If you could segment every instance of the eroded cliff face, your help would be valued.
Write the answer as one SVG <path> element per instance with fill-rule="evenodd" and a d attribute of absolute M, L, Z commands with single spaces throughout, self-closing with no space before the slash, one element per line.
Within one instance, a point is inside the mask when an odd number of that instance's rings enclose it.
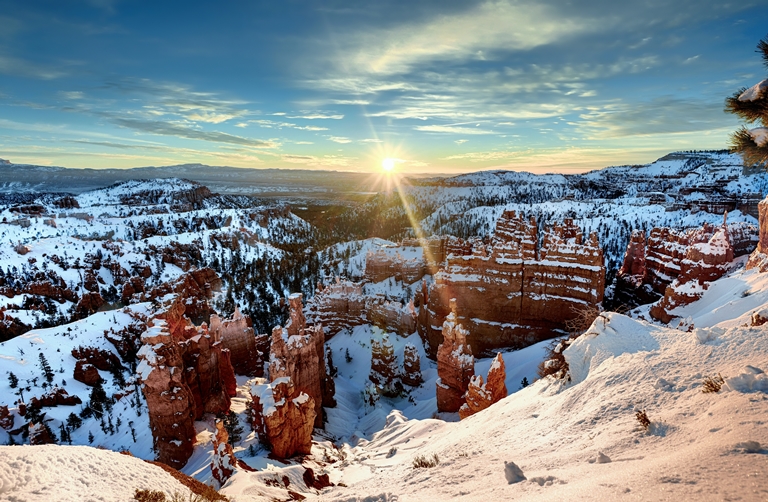
<path fill-rule="evenodd" d="M 443 342 L 438 348 L 437 355 L 438 377 L 436 384 L 436 393 L 438 412 L 457 412 L 465 402 L 465 395 L 471 379 L 474 375 L 474 358 L 471 347 L 467 344 L 469 333 L 458 321 L 456 310 L 457 301 L 452 298 L 450 302 L 451 310 L 442 325 Z"/>
<path fill-rule="evenodd" d="M 502 353 L 498 353 L 492 364 L 485 383 L 481 375 L 473 376 L 469 383 L 465 398 L 465 403 L 459 410 L 459 415 L 462 420 L 480 411 L 489 407 L 507 396 L 505 364 L 501 354 Z"/>
<path fill-rule="evenodd" d="M 677 277 L 666 289 L 663 299 L 658 303 L 652 306 L 650 313 L 652 317 L 663 322 L 668 323 L 675 316 L 670 312 L 678 307 L 689 304 L 699 299 L 708 287 L 710 282 L 720 278 L 730 269 L 734 258 L 734 247 L 728 225 L 724 225 L 718 228 L 712 228 L 708 226 L 690 233 L 691 244 L 687 247 L 685 257 L 680 263 L 680 273 Z"/>
<path fill-rule="evenodd" d="M 230 352 L 232 365 L 236 374 L 263 377 L 267 350 L 264 350 L 265 335 L 260 338 L 255 335 L 250 317 L 242 314 L 237 306 L 231 319 L 221 319 L 217 314 L 212 314 L 210 319 L 209 332 L 214 333 L 217 338 L 221 340 L 223 347 Z"/>
<path fill-rule="evenodd" d="M 273 455 L 279 458 L 287 458 L 300 454 L 311 454 L 312 436 L 316 405 L 313 398 L 306 393 L 299 390 L 289 377 L 282 377 L 274 380 L 269 384 L 255 384 L 251 387 L 253 427 L 261 442 L 271 450 Z"/>
<path fill-rule="evenodd" d="M 273 382 L 278 379 L 288 377 L 299 391 L 304 392 L 312 398 L 314 409 L 314 425 L 321 428 L 323 423 L 322 410 L 325 390 L 329 387 L 327 370 L 325 362 L 325 337 L 322 325 L 308 327 L 303 313 L 302 296 L 299 292 L 289 297 L 290 319 L 284 328 L 277 325 L 273 330 L 270 350 L 269 379 Z"/>
<path fill-rule="evenodd" d="M 547 230 L 539 248 L 535 219 L 526 220 L 513 212 L 505 212 L 497 222 L 495 233 L 491 241 L 450 239 L 446 242 L 447 264 L 434 277 L 434 284 L 429 288 L 424 287 L 417 300 L 422 306 L 418 315 L 418 328 L 430 354 L 434 357 L 438 345 L 442 342 L 441 326 L 449 312 L 449 299 L 456 298 L 458 319 L 469 330 L 469 342 L 475 352 L 484 353 L 496 348 L 507 347 L 521 348 L 559 334 L 567 321 L 576 317 L 579 308 L 600 303 L 603 299 L 605 275 L 602 252 L 594 234 L 586 240 L 571 220 Z"/>
<path fill-rule="evenodd" d="M 216 421 L 216 432 L 213 441 L 213 457 L 210 465 L 213 477 L 217 480 L 221 487 L 234 473 L 238 464 L 232 447 L 228 442 L 229 437 L 224 425 L 221 421 Z"/>
<path fill-rule="evenodd" d="M 768 198 L 761 201 L 758 205 L 759 233 L 756 249 L 751 254 L 746 267 L 748 269 L 757 268 L 762 272 L 768 271 Z"/>
<path fill-rule="evenodd" d="M 325 286 L 319 284 L 315 295 L 308 303 L 308 313 L 315 323 L 322 324 L 329 339 L 343 329 L 350 329 L 356 326 L 371 324 L 389 332 L 394 332 L 401 336 L 406 336 L 416 331 L 417 323 L 417 311 L 412 301 L 405 304 L 396 300 L 389 300 L 379 295 L 368 295 L 364 293 L 363 284 L 348 281 L 337 278 L 335 282 Z"/>
<path fill-rule="evenodd" d="M 421 279 L 425 275 L 430 275 L 436 272 L 445 259 L 447 238 L 443 237 L 432 237 L 425 239 L 406 239 L 397 245 L 379 249 L 367 254 L 366 259 L 365 277 L 367 281 L 378 282 L 390 278 L 410 284 Z"/>
<path fill-rule="evenodd" d="M 643 295 L 640 288 L 661 295 L 665 294 L 667 287 L 687 270 L 691 273 L 691 265 L 684 265 L 685 260 L 705 263 L 702 253 L 690 250 L 694 247 L 705 244 L 720 230 L 725 229 L 734 257 L 742 256 L 751 252 L 758 243 L 758 229 L 753 225 L 741 223 L 724 224 L 720 226 L 706 225 L 700 228 L 684 230 L 676 230 L 664 227 L 651 229 L 646 242 L 643 231 L 635 231 L 625 253 L 624 262 L 617 276 L 617 288 L 628 296 L 641 294 L 640 303 L 644 303 L 643 298 L 653 298 L 647 294 Z"/>
<path fill-rule="evenodd" d="M 196 327 L 185 315 L 185 305 L 191 303 L 182 295 L 177 295 L 147 323 L 147 329 L 141 337 L 142 346 L 137 353 L 140 363 L 137 369 L 147 403 L 154 442 L 158 460 L 174 467 L 183 466 L 191 455 L 195 434 L 193 422 L 207 413 L 217 414 L 227 412 L 231 406 L 230 398 L 236 394 L 236 381 L 229 351 L 224 347 L 220 338 L 221 330 L 210 332 L 206 323 Z"/>

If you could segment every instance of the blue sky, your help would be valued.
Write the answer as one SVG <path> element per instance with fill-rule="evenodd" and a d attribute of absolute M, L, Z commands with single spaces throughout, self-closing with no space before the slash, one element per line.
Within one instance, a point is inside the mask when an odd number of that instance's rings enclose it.
<path fill-rule="evenodd" d="M 493 168 L 549 172 L 577 172 L 609 165 L 645 163 L 674 150 L 726 148 L 728 135 L 739 122 L 722 111 L 725 97 L 766 77 L 754 46 L 768 33 L 768 1 L 655 0 L 643 2 L 529 0 L 480 2 L 438 1 L 257 1 L 195 2 L 119 0 L 1 0 L 0 5 L 0 157 L 19 163 L 99 168 L 198 163 L 247 167 L 273 167 L 376 171 L 385 157 L 395 158 L 400 172 L 463 172 Z"/>

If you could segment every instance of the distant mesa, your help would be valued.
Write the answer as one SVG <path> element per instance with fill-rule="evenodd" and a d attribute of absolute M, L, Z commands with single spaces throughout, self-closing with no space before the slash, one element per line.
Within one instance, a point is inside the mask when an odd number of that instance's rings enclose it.
<path fill-rule="evenodd" d="M 3 159 L 0 158 L 0 165 L 10 165 L 12 164 L 9 160 Z"/>

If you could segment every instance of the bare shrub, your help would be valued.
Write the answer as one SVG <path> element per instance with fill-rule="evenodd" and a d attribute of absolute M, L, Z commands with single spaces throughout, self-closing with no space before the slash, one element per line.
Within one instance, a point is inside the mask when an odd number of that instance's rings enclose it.
<path fill-rule="evenodd" d="M 595 304 L 596 305 L 571 306 L 571 311 L 576 315 L 571 319 L 566 321 L 565 324 L 566 329 L 572 334 L 580 335 L 587 331 L 594 321 L 602 312 L 599 306 Z"/>
<path fill-rule="evenodd" d="M 716 393 L 720 391 L 725 382 L 722 376 L 718 373 L 716 377 L 706 377 L 703 382 L 703 386 L 702 393 Z"/>
<path fill-rule="evenodd" d="M 419 468 L 431 468 L 437 466 L 439 463 L 439 459 L 437 454 L 434 454 L 430 457 L 426 457 L 422 455 L 415 457 L 412 463 L 414 469 Z"/>
<path fill-rule="evenodd" d="M 139 502 L 166 502 L 166 497 L 165 493 L 161 491 L 153 490 L 136 489 L 134 495 L 134 499 Z"/>
<path fill-rule="evenodd" d="M 640 411 L 638 410 L 635 415 L 637 420 L 646 431 L 650 429 L 651 422 L 645 410 Z"/>

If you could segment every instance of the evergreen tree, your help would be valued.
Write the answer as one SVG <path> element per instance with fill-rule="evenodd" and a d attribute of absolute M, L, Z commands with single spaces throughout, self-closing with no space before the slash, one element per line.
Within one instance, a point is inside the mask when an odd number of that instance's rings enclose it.
<path fill-rule="evenodd" d="M 93 436 L 92 432 L 89 431 L 88 438 L 88 443 L 91 444 L 92 444 L 94 440 L 94 436 Z"/>
<path fill-rule="evenodd" d="M 758 123 L 758 127 L 750 129 L 744 126 L 732 134 L 731 141 L 732 150 L 742 154 L 746 166 L 756 165 L 768 169 L 768 78 L 748 89 L 742 88 L 726 100 L 726 111 L 735 114 L 750 124 Z M 764 63 L 768 68 L 768 36 L 759 41 L 756 52 L 761 53 Z"/>
<path fill-rule="evenodd" d="M 8 381 L 9 379 L 9 387 L 13 389 L 17 387 L 18 383 L 18 379 L 13 372 L 9 372 Z"/>
<path fill-rule="evenodd" d="M 44 376 L 48 383 L 52 383 L 55 375 L 43 353 L 39 352 L 39 357 L 41 369 L 43 370 Z"/>
<path fill-rule="evenodd" d="M 234 446 L 237 441 L 238 443 L 241 439 L 241 435 L 245 429 L 240 425 L 238 415 L 230 410 L 223 418 L 225 428 L 229 436 L 228 443 Z"/>

